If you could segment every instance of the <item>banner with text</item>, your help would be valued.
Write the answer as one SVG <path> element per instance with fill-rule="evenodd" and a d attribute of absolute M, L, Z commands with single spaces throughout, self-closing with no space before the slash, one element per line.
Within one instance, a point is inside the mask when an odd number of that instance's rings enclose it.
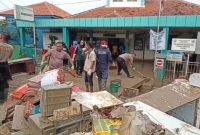
<path fill-rule="evenodd" d="M 196 48 L 196 39 L 187 39 L 173 38 L 172 41 L 172 46 L 171 50 L 179 51 L 194 52 Z"/>
<path fill-rule="evenodd" d="M 166 40 L 165 35 L 166 31 L 164 28 L 163 31 L 162 31 L 157 34 L 157 32 L 155 32 L 152 30 L 150 30 L 150 50 L 165 50 L 166 48 Z"/>

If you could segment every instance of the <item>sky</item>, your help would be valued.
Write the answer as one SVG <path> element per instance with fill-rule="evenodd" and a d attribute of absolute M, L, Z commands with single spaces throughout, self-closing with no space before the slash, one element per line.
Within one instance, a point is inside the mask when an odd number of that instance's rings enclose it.
<path fill-rule="evenodd" d="M 30 5 L 36 3 L 42 2 L 45 1 L 53 4 L 68 12 L 72 14 L 75 14 L 81 12 L 98 7 L 103 6 L 107 4 L 107 0 L 0 0 L 0 11 L 2 11 L 12 9 L 14 8 L 14 4 L 20 5 L 23 6 Z M 186 1 L 194 3 L 200 5 L 200 0 L 184 0 Z"/>

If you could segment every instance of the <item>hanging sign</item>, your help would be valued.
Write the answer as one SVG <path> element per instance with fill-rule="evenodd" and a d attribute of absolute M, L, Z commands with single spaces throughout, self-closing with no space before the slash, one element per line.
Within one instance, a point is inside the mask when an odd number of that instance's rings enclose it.
<path fill-rule="evenodd" d="M 183 52 L 179 51 L 168 51 L 167 54 L 167 60 L 170 61 L 177 61 L 181 62 L 183 57 Z"/>
<path fill-rule="evenodd" d="M 164 59 L 156 59 L 156 68 L 159 69 L 163 69 L 164 65 Z"/>
<path fill-rule="evenodd" d="M 28 7 L 18 6 L 20 5 L 15 5 L 14 15 L 15 19 L 20 20 L 30 21 L 34 21 L 34 16 L 33 9 Z"/>
<path fill-rule="evenodd" d="M 150 50 L 165 50 L 166 48 L 166 40 L 165 35 L 166 31 L 164 28 L 164 30 L 158 33 L 158 34 L 152 30 L 150 30 Z"/>
<path fill-rule="evenodd" d="M 172 46 L 171 50 L 182 51 L 190 52 L 194 52 L 196 48 L 196 39 L 187 39 L 173 38 L 172 41 Z"/>

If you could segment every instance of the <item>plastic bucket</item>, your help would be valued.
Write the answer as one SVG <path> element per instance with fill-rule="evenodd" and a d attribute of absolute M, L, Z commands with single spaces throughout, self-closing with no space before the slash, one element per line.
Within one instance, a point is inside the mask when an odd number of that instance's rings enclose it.
<path fill-rule="evenodd" d="M 120 85 L 120 83 L 118 82 L 111 82 L 110 85 L 110 91 L 111 93 L 115 93 L 118 92 Z"/>

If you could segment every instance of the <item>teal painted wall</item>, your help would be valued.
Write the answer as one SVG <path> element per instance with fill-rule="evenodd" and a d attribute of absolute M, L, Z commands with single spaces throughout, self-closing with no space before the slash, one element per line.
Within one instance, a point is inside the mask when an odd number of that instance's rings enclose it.
<path fill-rule="evenodd" d="M 107 27 L 134 27 L 157 27 L 157 23 L 158 17 L 156 16 L 144 16 L 140 17 L 127 17 L 107 18 L 81 18 L 71 19 L 73 18 L 67 19 L 50 19 L 36 20 L 36 27 L 100 27 L 98 28 Z M 184 16 L 161 16 L 160 21 L 160 27 L 200 27 L 200 16 L 194 16 L 186 15 Z M 32 27 L 33 24 L 29 22 L 19 21 L 17 21 L 17 26 L 20 27 Z"/>

